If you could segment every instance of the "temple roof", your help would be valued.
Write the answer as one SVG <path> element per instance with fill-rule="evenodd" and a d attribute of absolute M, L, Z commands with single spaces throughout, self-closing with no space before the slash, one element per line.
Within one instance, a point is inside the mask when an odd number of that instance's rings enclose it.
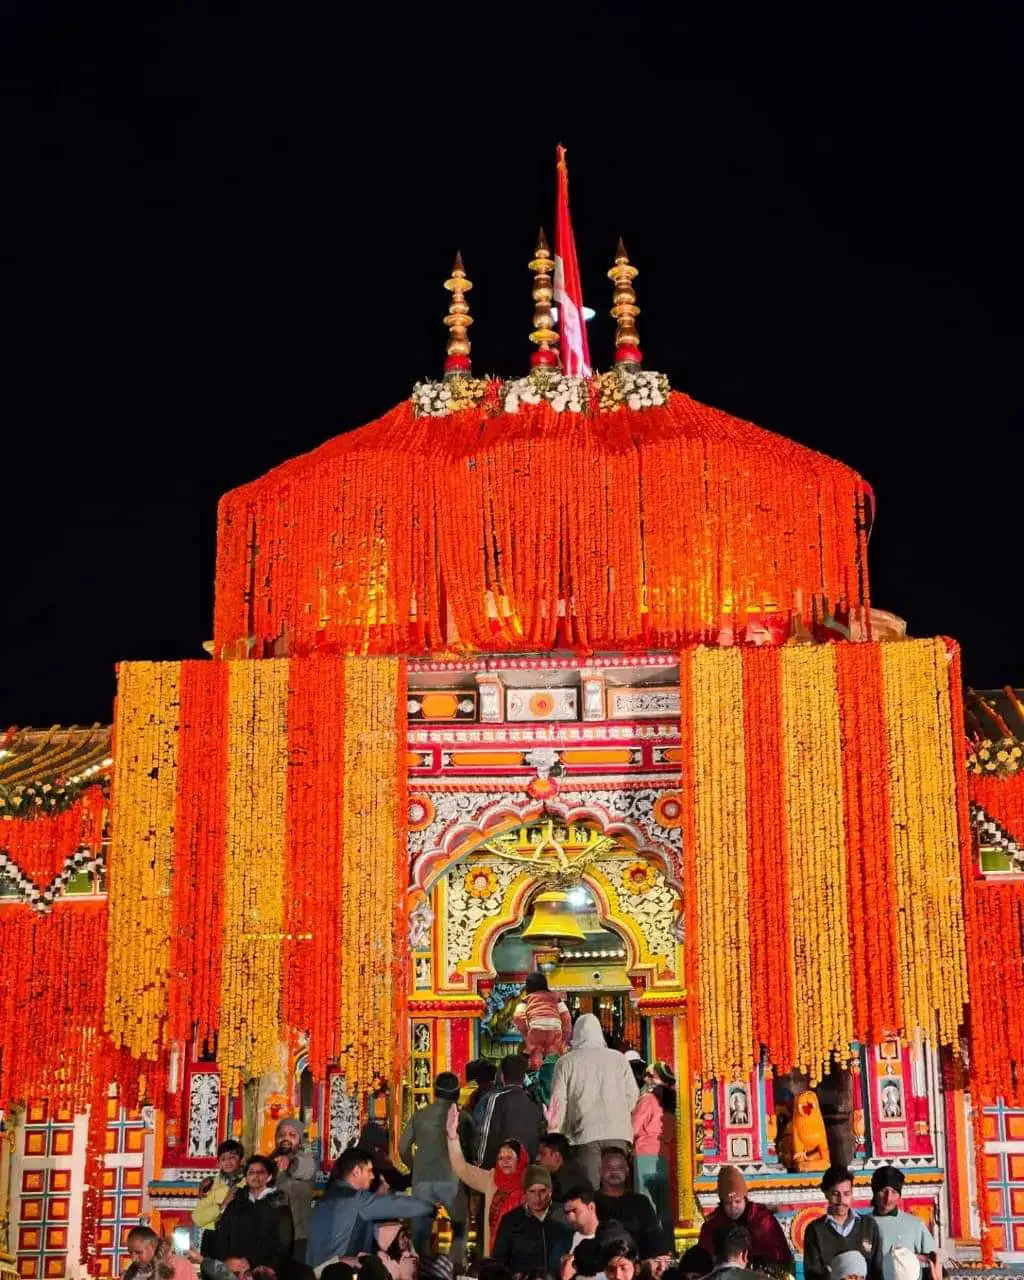
<path fill-rule="evenodd" d="M 0 736 L 0 812 L 16 816 L 20 805 L 20 799 L 26 791 L 50 798 L 45 808 L 58 807 L 63 800 L 70 801 L 85 785 L 108 778 L 112 764 L 112 728 L 95 723 L 92 727 L 12 728 Z"/>

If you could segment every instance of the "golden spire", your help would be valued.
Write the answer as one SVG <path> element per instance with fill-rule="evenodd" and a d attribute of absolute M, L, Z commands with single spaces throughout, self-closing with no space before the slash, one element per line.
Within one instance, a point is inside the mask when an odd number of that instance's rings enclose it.
<path fill-rule="evenodd" d="M 543 368 L 557 368 L 559 361 L 557 345 L 558 333 L 554 330 L 552 313 L 553 285 L 552 279 L 555 265 L 542 227 L 539 232 L 534 259 L 528 264 L 535 277 L 532 295 L 534 300 L 533 329 L 529 339 L 539 347 L 531 356 L 531 366 Z"/>
<path fill-rule="evenodd" d="M 444 363 L 444 375 L 446 379 L 469 376 L 471 372 L 471 362 L 469 356 L 471 346 L 466 332 L 473 321 L 464 295 L 472 288 L 472 282 L 466 277 L 460 253 L 456 253 L 451 277 L 444 282 L 444 287 L 453 294 L 448 313 L 443 322 L 449 330 L 446 359 Z"/>
<path fill-rule="evenodd" d="M 613 305 L 610 312 L 617 321 L 615 360 L 617 367 L 640 368 L 642 354 L 639 347 L 639 340 L 634 319 L 641 311 L 636 305 L 636 295 L 631 283 L 639 272 L 630 263 L 621 237 L 618 242 L 614 266 L 607 274 L 614 284 Z"/>

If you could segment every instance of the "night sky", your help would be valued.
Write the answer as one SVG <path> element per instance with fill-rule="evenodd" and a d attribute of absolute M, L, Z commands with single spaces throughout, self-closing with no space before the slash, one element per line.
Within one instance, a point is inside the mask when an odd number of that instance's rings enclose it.
<path fill-rule="evenodd" d="M 460 247 L 472 281 L 474 369 L 517 376 L 527 370 L 531 307 L 528 263 L 539 223 L 552 230 L 555 143 L 567 145 L 573 208 L 595 363 L 607 367 L 612 351 L 608 270 L 619 233 L 639 270 L 640 334 L 647 367 L 667 371 L 675 387 L 850 463 L 874 484 L 879 504 L 870 560 L 875 603 L 908 618 L 914 635 L 950 634 L 962 641 L 966 679 L 979 688 L 1024 681 L 1024 657 L 1012 629 L 1021 583 L 1021 167 L 1024 36 L 1019 3 L 758 4 L 418 6 L 407 19 L 397 6 L 136 4 L 65 7 L 31 0 L 6 6 L 0 24 L 0 69 L 5 87 L 0 298 L 6 318 L 2 376 L 3 555 L 0 696 L 1 725 L 108 722 L 118 659 L 199 657 L 211 631 L 216 499 L 223 491 L 388 409 L 421 377 L 441 374 L 445 277 Z"/>

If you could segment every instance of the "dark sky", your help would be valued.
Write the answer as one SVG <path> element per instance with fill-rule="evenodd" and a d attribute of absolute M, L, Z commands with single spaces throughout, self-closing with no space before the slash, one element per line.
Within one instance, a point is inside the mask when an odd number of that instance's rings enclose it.
<path fill-rule="evenodd" d="M 3 305 L 3 532 L 0 722 L 38 725 L 108 720 L 117 659 L 196 657 L 211 631 L 216 499 L 222 491 L 383 411 L 441 368 L 445 277 L 458 247 L 472 279 L 476 371 L 525 372 L 530 314 L 528 261 L 538 223 L 552 223 L 555 142 L 568 145 L 573 208 L 587 300 L 607 312 L 611 255 L 621 232 L 639 269 L 640 332 L 648 366 L 667 371 L 676 387 L 851 463 L 875 485 L 880 507 L 871 549 L 874 602 L 908 618 L 914 634 L 954 634 L 964 645 L 966 678 L 979 687 L 1024 681 L 1024 662 L 1011 630 L 1021 584 L 1021 273 L 1022 13 L 1019 3 L 752 4 L 470 5 L 367 5 L 59 5 L 30 0 L 5 6 L 0 24 Z M 613 329 L 605 314 L 590 326 L 594 360 L 608 365 Z"/>

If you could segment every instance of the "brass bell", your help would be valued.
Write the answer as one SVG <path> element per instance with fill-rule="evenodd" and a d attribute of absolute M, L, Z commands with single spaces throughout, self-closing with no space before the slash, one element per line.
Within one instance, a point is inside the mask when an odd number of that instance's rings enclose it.
<path fill-rule="evenodd" d="M 551 890 L 540 893 L 534 900 L 532 918 L 520 937 L 525 940 L 557 938 L 583 942 L 586 936 L 581 927 L 571 904 L 568 893 L 562 890 Z"/>

